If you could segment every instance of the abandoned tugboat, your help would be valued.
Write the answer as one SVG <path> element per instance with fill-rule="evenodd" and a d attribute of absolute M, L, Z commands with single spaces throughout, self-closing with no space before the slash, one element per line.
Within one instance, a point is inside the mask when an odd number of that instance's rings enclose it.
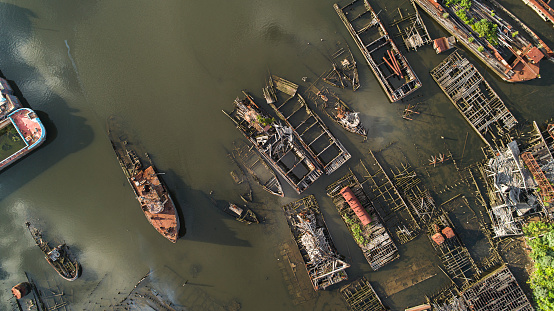
<path fill-rule="evenodd" d="M 352 133 L 357 134 L 363 137 L 367 137 L 367 131 L 360 120 L 359 112 L 355 112 L 335 94 L 331 92 L 326 88 L 320 90 L 313 85 L 307 89 L 312 93 L 311 97 L 316 104 L 322 107 L 323 111 L 334 121 L 346 130 Z"/>
<path fill-rule="evenodd" d="M 257 223 L 258 225 L 259 221 L 258 218 L 252 210 L 246 206 L 240 207 L 236 204 L 227 201 L 224 205 L 218 204 L 218 202 L 214 199 L 213 195 L 213 191 L 210 191 L 209 196 L 210 199 L 215 206 L 238 221 L 248 224 Z"/>
<path fill-rule="evenodd" d="M 180 227 L 178 214 L 174 203 L 165 185 L 159 177 L 148 155 L 144 153 L 150 164 L 146 164 L 138 155 L 136 151 L 139 147 L 128 142 L 121 125 L 123 123 L 113 116 L 108 119 L 108 134 L 120 165 L 134 192 L 136 197 L 139 202 L 146 217 L 153 227 L 166 238 L 174 243 L 177 241 Z"/>
<path fill-rule="evenodd" d="M 280 182 L 272 169 L 265 160 L 261 157 L 253 150 L 254 146 L 249 146 L 242 141 L 234 141 L 234 149 L 232 153 L 233 157 L 252 177 L 264 190 L 272 194 L 283 197 L 284 193 Z"/>
<path fill-rule="evenodd" d="M 79 277 L 80 269 L 80 264 L 75 260 L 71 258 L 68 246 L 64 243 L 53 248 L 46 242 L 42 238 L 42 233 L 36 228 L 31 225 L 29 221 L 25 223 L 35 242 L 45 255 L 45 258 L 50 265 L 57 271 L 60 276 L 69 281 L 74 281 Z"/>
<path fill-rule="evenodd" d="M 296 201 L 282 207 L 283 208 L 289 227 L 302 256 L 309 277 L 315 290 L 325 289 L 329 286 L 348 279 L 345 269 L 351 267 L 337 251 L 334 245 L 314 195 L 311 195 L 307 197 Z"/>
<path fill-rule="evenodd" d="M 323 168 L 311 156 L 304 146 L 293 133 L 293 129 L 291 127 L 278 124 L 275 120 L 267 115 L 254 101 L 251 96 L 244 92 L 245 98 L 241 99 L 237 98 L 234 102 L 234 110 L 229 114 L 223 111 L 235 124 L 237 127 L 259 152 L 290 185 L 299 194 L 305 190 L 316 180 L 323 174 Z"/>

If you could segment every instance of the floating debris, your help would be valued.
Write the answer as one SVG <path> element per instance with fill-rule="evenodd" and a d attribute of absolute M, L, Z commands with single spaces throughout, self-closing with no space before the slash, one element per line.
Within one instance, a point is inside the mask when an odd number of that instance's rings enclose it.
<path fill-rule="evenodd" d="M 391 102 L 397 102 L 421 87 L 421 83 L 405 58 L 390 37 L 384 26 L 367 0 L 356 0 L 340 8 L 338 4 L 334 4 L 334 8 L 348 30 L 361 51 L 369 66 L 377 78 L 386 94 Z"/>
<path fill-rule="evenodd" d="M 329 286 L 348 279 L 345 269 L 351 267 L 337 251 L 334 245 L 314 195 L 311 195 L 307 197 L 282 206 L 290 229 L 296 243 L 301 253 L 309 277 L 315 290 L 325 289 Z"/>
<path fill-rule="evenodd" d="M 518 122 L 494 90 L 490 86 L 476 68 L 465 58 L 455 51 L 431 71 L 431 75 L 456 108 L 487 145 L 491 145 L 494 139 L 513 128 Z"/>
<path fill-rule="evenodd" d="M 398 258 L 399 258 L 398 250 L 386 229 L 383 225 L 379 215 L 375 209 L 372 203 L 364 192 L 362 186 L 352 172 L 346 175 L 326 188 L 327 195 L 331 197 L 342 219 L 345 223 L 354 239 L 362 251 L 371 268 L 375 271 Z"/>

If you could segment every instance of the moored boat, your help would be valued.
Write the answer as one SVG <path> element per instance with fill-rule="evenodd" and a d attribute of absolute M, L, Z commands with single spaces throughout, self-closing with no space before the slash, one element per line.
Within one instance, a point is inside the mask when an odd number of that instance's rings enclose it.
<path fill-rule="evenodd" d="M 64 243 L 52 248 L 49 243 L 43 240 L 41 231 L 31 225 L 30 222 L 26 222 L 26 225 L 37 245 L 43 252 L 48 263 L 57 271 L 60 276 L 69 281 L 74 281 L 79 277 L 80 265 L 76 260 L 71 257 L 68 246 Z"/>
<path fill-rule="evenodd" d="M 180 227 L 178 213 L 166 186 L 158 175 L 154 166 L 148 154 L 144 153 L 144 158 L 139 157 L 138 151 L 140 147 L 129 142 L 125 133 L 122 128 L 122 122 L 113 116 L 108 119 L 108 134 L 120 165 L 134 192 L 136 197 L 139 202 L 146 217 L 150 223 L 159 233 L 172 242 L 175 243 L 179 237 L 179 231 Z"/>

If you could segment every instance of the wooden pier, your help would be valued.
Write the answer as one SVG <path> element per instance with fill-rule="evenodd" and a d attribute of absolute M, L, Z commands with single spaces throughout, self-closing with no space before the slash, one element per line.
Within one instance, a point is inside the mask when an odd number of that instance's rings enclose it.
<path fill-rule="evenodd" d="M 351 155 L 346 149 L 332 134 L 317 114 L 309 108 L 305 100 L 298 92 L 298 85 L 279 77 L 272 75 L 268 82 L 267 88 L 271 93 L 275 94 L 279 91 L 286 97 L 281 103 L 274 101 L 268 103 L 275 111 L 278 116 L 293 130 L 294 135 L 311 156 L 323 169 L 326 174 L 331 174 L 351 158 Z"/>
<path fill-rule="evenodd" d="M 334 8 L 346 27 L 359 48 L 371 69 L 391 102 L 396 102 L 402 99 L 416 90 L 422 85 L 420 81 L 404 56 L 399 50 L 390 36 L 382 23 L 367 0 L 356 0 L 342 7 L 334 3 Z"/>
<path fill-rule="evenodd" d="M 370 196 L 374 205 L 382 219 L 385 225 L 391 232 L 398 243 L 403 244 L 412 240 L 417 236 L 421 228 L 411 211 L 408 205 L 371 150 L 369 150 L 370 158 L 368 165 L 361 162 L 366 174 L 363 178 L 367 178 L 361 184 L 367 183 L 371 192 Z"/>
<path fill-rule="evenodd" d="M 383 225 L 380 217 L 373 205 L 363 190 L 362 186 L 352 172 L 350 172 L 326 188 L 327 195 L 331 197 L 341 217 L 349 229 L 353 237 L 355 236 L 355 226 L 360 231 L 361 241 L 355 240 L 362 251 L 371 268 L 375 271 L 398 258 L 399 258 L 398 250 L 386 229 Z M 348 186 L 361 204 L 365 211 L 367 211 L 372 221 L 368 224 L 364 226 L 360 221 L 353 210 L 348 204 L 345 199 L 341 194 L 341 190 Z"/>
<path fill-rule="evenodd" d="M 368 281 L 363 276 L 362 278 L 351 283 L 345 286 L 340 289 L 341 294 L 349 306 L 351 310 L 356 311 L 383 311 L 387 310 L 382 303 L 380 299 Z"/>
<path fill-rule="evenodd" d="M 456 108 L 487 145 L 494 146 L 494 142 L 502 135 L 510 130 L 516 125 L 517 121 L 496 93 L 472 64 L 465 58 L 456 51 L 448 57 L 431 71 L 431 75 Z"/>

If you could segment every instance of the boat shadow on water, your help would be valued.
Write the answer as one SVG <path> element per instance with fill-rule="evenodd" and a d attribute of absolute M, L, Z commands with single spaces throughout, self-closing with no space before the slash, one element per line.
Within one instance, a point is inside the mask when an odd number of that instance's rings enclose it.
<path fill-rule="evenodd" d="M 164 180 L 168 186 L 169 192 L 173 197 L 180 219 L 182 225 L 179 235 L 180 240 L 201 242 L 213 244 L 233 246 L 242 246 L 251 247 L 250 242 L 237 237 L 237 233 L 224 222 L 226 217 L 219 211 L 214 208 L 213 204 L 209 198 L 209 194 L 202 191 L 193 189 L 185 183 L 181 177 L 172 169 L 162 170 Z M 218 200 L 221 206 L 227 201 Z M 185 218 L 187 224 L 185 233 Z"/>

